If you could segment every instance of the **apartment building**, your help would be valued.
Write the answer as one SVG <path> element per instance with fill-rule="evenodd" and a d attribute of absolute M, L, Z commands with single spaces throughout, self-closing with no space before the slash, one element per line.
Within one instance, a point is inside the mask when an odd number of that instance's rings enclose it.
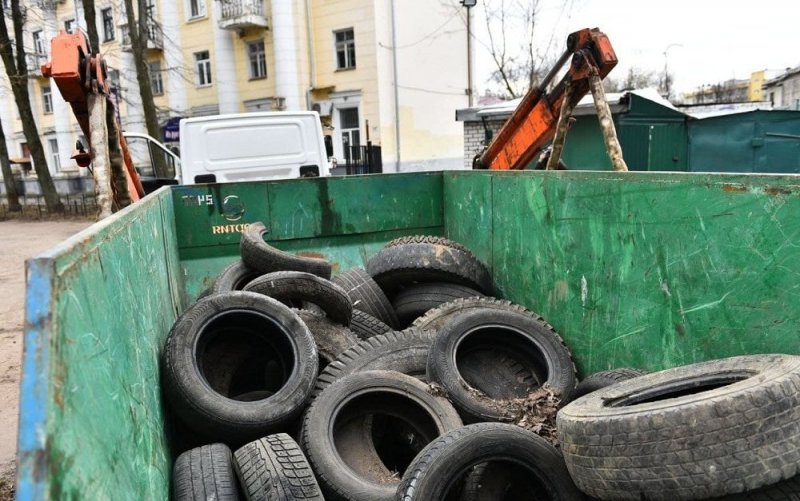
<path fill-rule="evenodd" d="M 317 109 L 327 133 L 333 136 L 335 157 L 342 162 L 353 148 L 370 142 L 380 147 L 384 172 L 395 172 L 462 168 L 462 126 L 454 120 L 455 110 L 468 106 L 466 9 L 454 0 L 146 0 L 148 70 L 165 142 L 178 142 L 177 121 L 183 117 L 254 111 Z M 60 31 L 86 28 L 80 0 L 22 0 L 28 10 L 24 46 L 28 54 L 30 95 L 53 175 L 74 175 L 79 169 L 69 157 L 81 134 L 68 106 L 50 80 L 42 78 L 38 67 L 50 57 L 49 40 Z M 108 63 L 111 79 L 119 88 L 120 113 L 125 130 L 145 132 L 145 125 L 128 34 L 124 3 L 120 0 L 95 0 L 101 52 Z M 12 158 L 27 156 L 26 144 L 5 73 L 0 78 L 0 113 Z"/>

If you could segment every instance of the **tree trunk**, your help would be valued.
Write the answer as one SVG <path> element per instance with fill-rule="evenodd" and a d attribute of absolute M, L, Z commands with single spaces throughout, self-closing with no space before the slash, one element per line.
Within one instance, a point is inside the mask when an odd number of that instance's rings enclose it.
<path fill-rule="evenodd" d="M 82 2 L 84 13 L 84 17 L 87 27 L 87 31 L 92 53 L 98 53 L 100 44 L 96 21 L 96 17 L 95 4 L 94 0 L 82 0 Z"/>
<path fill-rule="evenodd" d="M 134 12 L 133 0 L 125 0 L 125 6 L 131 45 L 144 114 L 148 134 L 154 137 L 160 137 L 160 132 L 145 55 L 147 50 L 148 34 L 148 19 L 145 0 L 137 0 L 137 6 L 139 13 L 138 22 Z"/>
<path fill-rule="evenodd" d="M 14 178 L 10 165 L 5 135 L 2 127 L 2 123 L 0 123 L 0 166 L 6 190 L 6 197 L 8 202 L 9 210 L 13 212 L 21 211 L 21 208 Z"/>
<path fill-rule="evenodd" d="M 33 115 L 28 88 L 28 82 L 26 56 L 24 49 L 23 18 L 19 0 L 11 0 L 11 7 L 16 47 L 16 61 L 14 60 L 12 48 L 5 22 L 0 22 L 0 53 L 8 76 L 21 118 L 24 133 L 31 155 L 48 211 L 52 213 L 63 211 L 63 207 L 50 174 L 42 144 Z M 4 2 L 0 2 L 0 19 L 5 20 Z"/>

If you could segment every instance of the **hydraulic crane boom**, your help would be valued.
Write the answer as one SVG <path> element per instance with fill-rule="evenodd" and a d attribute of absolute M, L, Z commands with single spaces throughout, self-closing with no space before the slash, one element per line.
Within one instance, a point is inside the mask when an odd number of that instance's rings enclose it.
<path fill-rule="evenodd" d="M 494 138 L 485 151 L 477 160 L 476 168 L 499 170 L 522 170 L 540 151 L 554 137 L 561 107 L 565 98 L 569 96 L 569 108 L 574 107 L 590 90 L 589 77 L 596 75 L 603 78 L 614 68 L 618 61 L 607 36 L 596 28 L 577 31 L 568 36 L 566 50 L 538 87 L 530 89 L 509 119 Z M 571 55 L 572 60 L 568 71 L 550 93 L 545 93 L 549 84 Z"/>
<path fill-rule="evenodd" d="M 113 209 L 120 209 L 144 196 L 144 190 L 134 166 L 119 124 L 114 101 L 110 99 L 110 88 L 107 78 L 106 66 L 100 54 L 93 54 L 84 34 L 79 31 L 73 34 L 61 33 L 52 40 L 52 60 L 41 67 L 44 76 L 53 78 L 63 97 L 70 105 L 78 123 L 90 145 L 79 145 L 78 150 L 72 157 L 83 168 L 92 164 L 101 216 L 109 215 Z M 82 146 L 89 146 L 88 152 Z M 110 191 L 111 196 L 105 196 Z"/>

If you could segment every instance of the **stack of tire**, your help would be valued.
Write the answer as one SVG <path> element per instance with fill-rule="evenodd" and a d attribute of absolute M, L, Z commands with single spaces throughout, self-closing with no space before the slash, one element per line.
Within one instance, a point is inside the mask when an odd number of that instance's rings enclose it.
<path fill-rule="evenodd" d="M 549 323 L 523 307 L 492 297 L 492 280 L 484 265 L 463 245 L 438 237 L 416 236 L 393 240 L 367 262 L 366 269 L 353 268 L 331 279 L 331 265 L 323 260 L 286 254 L 265 244 L 263 224 L 254 224 L 242 237 L 241 260 L 227 267 L 203 296 L 176 321 L 164 349 L 162 374 L 166 400 L 177 418 L 173 433 L 175 449 L 184 451 L 174 465 L 173 492 L 175 499 L 288 499 L 400 500 L 586 499 L 581 491 L 602 499 L 663 499 L 664 484 L 652 489 L 606 476 L 620 451 L 609 449 L 613 456 L 587 460 L 591 451 L 604 451 L 610 437 L 587 432 L 597 410 L 581 411 L 582 406 L 618 386 L 657 376 L 630 369 L 609 371 L 589 377 L 576 387 L 575 368 L 569 351 Z M 620 414 L 627 415 L 659 396 L 647 393 L 621 398 Z M 743 480 L 735 493 L 766 484 L 760 480 Z M 671 495 L 666 497 L 694 499 L 720 490 L 700 490 L 701 496 Z M 787 467 L 771 483 L 791 477 Z M 700 385 L 703 395 L 720 389 Z M 562 447 L 556 441 L 556 410 Z M 625 459 L 617 465 L 622 472 L 631 463 Z"/>

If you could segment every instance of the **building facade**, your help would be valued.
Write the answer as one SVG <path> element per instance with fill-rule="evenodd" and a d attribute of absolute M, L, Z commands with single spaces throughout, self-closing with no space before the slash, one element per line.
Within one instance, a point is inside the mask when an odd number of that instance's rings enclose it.
<path fill-rule="evenodd" d="M 772 103 L 774 109 L 785 110 L 800 110 L 800 66 L 793 68 L 787 68 L 783 74 L 765 82 L 764 89 L 765 99 Z"/>
<path fill-rule="evenodd" d="M 326 133 L 333 135 L 334 155 L 340 163 L 358 147 L 369 143 L 381 147 L 383 172 L 393 172 L 463 168 L 462 127 L 453 120 L 454 110 L 468 106 L 466 10 L 455 0 L 434 3 L 422 0 L 146 0 L 148 70 L 160 121 L 165 133 L 158 140 L 178 142 L 176 123 L 182 117 L 255 111 L 318 110 Z M 50 41 L 58 32 L 86 28 L 80 0 L 24 0 L 27 16 L 24 45 L 29 61 L 29 88 L 34 112 L 54 176 L 78 174 L 78 166 L 69 158 L 81 134 L 70 110 L 55 87 L 37 68 L 50 58 Z M 96 0 L 96 14 L 101 52 L 108 63 L 110 77 L 119 90 L 120 113 L 125 131 L 146 132 L 122 0 Z M 0 77 L 0 118 L 5 128 L 11 158 L 27 156 L 25 139 L 5 72 Z"/>

